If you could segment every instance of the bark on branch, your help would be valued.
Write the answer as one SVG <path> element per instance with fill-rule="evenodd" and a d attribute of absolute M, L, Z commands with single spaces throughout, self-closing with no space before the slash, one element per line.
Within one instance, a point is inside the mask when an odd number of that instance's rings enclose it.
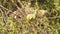
<path fill-rule="evenodd" d="M 4 24 L 5 25 L 7 21 L 7 18 L 5 12 L 2 12 L 5 10 L 0 9 L 2 16 L 2 21 Z"/>

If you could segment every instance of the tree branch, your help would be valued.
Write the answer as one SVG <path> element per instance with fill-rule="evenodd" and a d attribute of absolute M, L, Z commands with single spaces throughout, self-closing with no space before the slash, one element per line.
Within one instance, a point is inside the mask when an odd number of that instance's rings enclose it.
<path fill-rule="evenodd" d="M 52 20 L 53 19 L 60 19 L 60 16 L 55 16 L 53 17 L 47 17 L 47 18 Z"/>
<path fill-rule="evenodd" d="M 2 16 L 2 22 L 6 24 L 7 20 L 5 12 L 2 11 L 4 10 L 0 9 Z"/>

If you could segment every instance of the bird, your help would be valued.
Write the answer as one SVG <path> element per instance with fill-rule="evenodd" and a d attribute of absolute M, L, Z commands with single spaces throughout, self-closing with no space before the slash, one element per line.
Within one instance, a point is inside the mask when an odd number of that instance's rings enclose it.
<path fill-rule="evenodd" d="M 36 19 L 36 17 L 37 11 L 35 9 L 33 14 L 28 14 L 27 17 L 27 21 L 31 21 Z"/>

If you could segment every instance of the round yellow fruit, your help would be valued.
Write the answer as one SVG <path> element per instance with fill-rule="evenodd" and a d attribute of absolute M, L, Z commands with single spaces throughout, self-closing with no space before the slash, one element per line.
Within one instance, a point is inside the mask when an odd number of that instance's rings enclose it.
<path fill-rule="evenodd" d="M 32 13 L 34 14 L 28 14 L 27 16 L 27 20 L 30 21 L 35 19 L 36 17 L 36 12 Z"/>

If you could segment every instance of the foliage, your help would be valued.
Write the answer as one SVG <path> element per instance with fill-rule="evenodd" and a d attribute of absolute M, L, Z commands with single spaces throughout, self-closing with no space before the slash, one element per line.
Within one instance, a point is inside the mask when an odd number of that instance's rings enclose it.
<path fill-rule="evenodd" d="M 31 1 L 31 4 L 30 5 L 28 5 L 29 2 L 26 1 L 26 0 L 21 0 L 21 1 L 23 5 L 22 6 L 24 6 L 24 7 L 22 7 L 23 9 L 22 9 L 19 7 L 19 4 L 17 3 L 17 0 L 14 0 L 14 3 L 11 0 L 9 1 L 9 0 L 0 0 L 0 5 L 2 5 L 4 7 L 10 10 L 14 13 L 8 14 L 8 11 L 7 10 L 4 10 L 4 8 L 3 9 L 0 7 L 1 10 L 0 11 L 0 34 L 60 34 L 60 1 L 59 0 L 37 0 L 37 5 L 36 5 L 36 1 Z M 26 20 L 26 15 L 31 14 L 33 12 L 33 10 L 37 10 L 37 16 L 36 19 L 30 22 L 29 22 Z M 6 18 L 7 22 L 5 23 L 3 22 L 3 16 L 2 16 L 2 12 L 6 11 L 5 13 L 7 18 Z M 40 10 L 47 10 L 47 12 L 43 16 Z M 20 9 L 17 8 L 17 6 L 20 8 Z M 26 12 L 23 11 L 26 10 Z M 17 6 L 15 6 L 17 4 Z M 2 10 L 2 12 L 1 11 Z M 21 10 L 20 9 L 21 9 Z"/>

